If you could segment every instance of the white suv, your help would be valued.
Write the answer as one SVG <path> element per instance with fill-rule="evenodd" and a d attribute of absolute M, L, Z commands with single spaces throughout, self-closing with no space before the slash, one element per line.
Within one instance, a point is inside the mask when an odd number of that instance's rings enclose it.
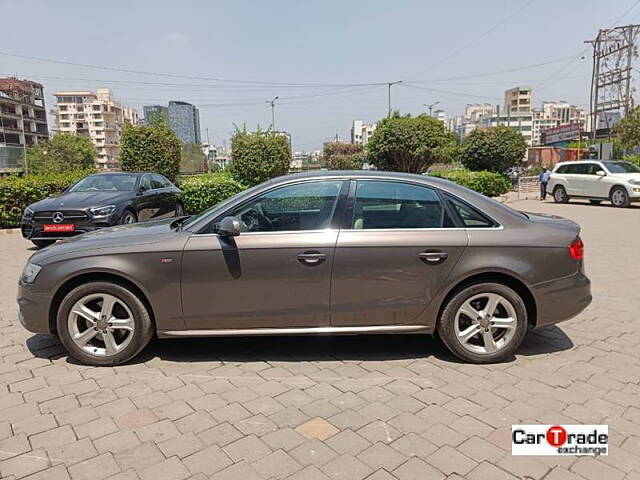
<path fill-rule="evenodd" d="M 640 201 L 640 168 L 629 162 L 623 161 L 601 161 L 589 160 L 558 163 L 551 174 L 547 189 L 553 196 L 555 203 L 567 203 L 570 198 L 580 198 L 589 199 L 592 204 L 598 204 L 604 200 L 610 200 L 615 207 L 628 207 L 632 201 Z"/>

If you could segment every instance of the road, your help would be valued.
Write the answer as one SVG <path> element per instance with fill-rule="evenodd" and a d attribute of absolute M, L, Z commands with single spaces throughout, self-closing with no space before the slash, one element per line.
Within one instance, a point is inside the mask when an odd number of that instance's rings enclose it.
<path fill-rule="evenodd" d="M 594 303 L 576 319 L 530 334 L 512 361 L 500 365 L 476 366 L 458 363 L 436 340 L 424 335 L 350 337 L 157 340 L 131 365 L 112 368 L 94 368 L 76 365 L 52 338 L 27 333 L 19 326 L 15 301 L 17 277 L 31 251 L 18 233 L 0 235 L 0 477 L 11 479 L 243 479 L 273 478 L 358 480 L 467 478 L 472 479 L 640 479 L 640 266 L 640 208 L 623 209 L 574 203 L 563 205 L 527 200 L 511 204 L 518 209 L 556 214 L 573 219 L 583 226 L 587 271 L 593 282 Z M 601 457 L 512 457 L 509 447 L 512 423 L 575 424 L 609 424 L 611 453 Z"/>

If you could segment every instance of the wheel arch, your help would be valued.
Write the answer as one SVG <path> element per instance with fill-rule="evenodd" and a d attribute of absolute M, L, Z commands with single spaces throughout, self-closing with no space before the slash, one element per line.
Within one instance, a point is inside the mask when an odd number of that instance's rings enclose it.
<path fill-rule="evenodd" d="M 57 333 L 57 313 L 61 303 L 65 296 L 75 288 L 85 283 L 98 281 L 109 282 L 119 285 L 128 289 L 144 304 L 148 312 L 152 322 L 155 326 L 155 315 L 151 303 L 143 291 L 132 281 L 120 275 L 109 272 L 85 272 L 68 279 L 58 288 L 52 299 L 49 309 L 49 330 L 53 333 Z"/>
<path fill-rule="evenodd" d="M 627 195 L 628 196 L 629 194 L 626 187 L 622 184 L 620 184 L 616 183 L 616 184 L 611 185 L 611 187 L 608 194 L 608 196 L 610 199 L 613 192 L 616 188 L 621 188 Z"/>
<path fill-rule="evenodd" d="M 537 323 L 537 307 L 535 299 L 532 292 L 521 280 L 514 276 L 503 272 L 480 272 L 472 275 L 460 281 L 449 290 L 441 302 L 439 307 L 436 321 L 440 322 L 443 311 L 450 300 L 454 296 L 463 289 L 475 284 L 489 282 L 499 283 L 507 286 L 515 291 L 522 299 L 525 305 L 527 312 L 527 319 L 530 327 L 535 327 Z"/>

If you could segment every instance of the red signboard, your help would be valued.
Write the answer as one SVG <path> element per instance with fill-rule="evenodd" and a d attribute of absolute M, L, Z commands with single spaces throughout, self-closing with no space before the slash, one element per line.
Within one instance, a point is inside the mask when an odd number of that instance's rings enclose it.
<path fill-rule="evenodd" d="M 562 142 L 577 140 L 580 134 L 580 125 L 577 123 L 571 123 L 543 130 L 544 144 L 547 145 Z"/>

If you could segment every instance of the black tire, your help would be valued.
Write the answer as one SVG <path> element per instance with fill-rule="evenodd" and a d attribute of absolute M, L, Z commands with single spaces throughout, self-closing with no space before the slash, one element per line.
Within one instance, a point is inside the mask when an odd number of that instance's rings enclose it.
<path fill-rule="evenodd" d="M 569 197 L 566 192 L 566 191 L 563 186 L 556 186 L 553 191 L 553 196 L 555 204 L 556 203 L 561 203 L 565 204 L 569 202 Z"/>
<path fill-rule="evenodd" d="M 497 363 L 511 357 L 522 342 L 526 334 L 528 323 L 526 307 L 521 297 L 512 289 L 501 283 L 475 283 L 462 289 L 451 297 L 443 310 L 437 325 L 437 333 L 449 350 L 457 357 L 467 362 L 479 364 Z M 516 315 L 516 325 L 511 339 L 497 350 L 489 353 L 479 353 L 473 352 L 463 346 L 455 330 L 456 314 L 463 304 L 473 297 L 483 294 L 498 294 L 509 302 L 515 311 Z"/>
<path fill-rule="evenodd" d="M 43 248 L 47 246 L 51 245 L 55 243 L 55 240 L 32 240 L 32 242 L 35 246 L 39 248 Z"/>
<path fill-rule="evenodd" d="M 118 284 L 109 282 L 91 282 L 75 288 L 64 297 L 58 309 L 57 316 L 57 331 L 61 341 L 70 356 L 84 364 L 95 366 L 114 366 L 126 362 L 134 357 L 148 344 L 154 333 L 154 326 L 147 308 L 139 298 L 127 288 Z M 133 315 L 134 329 L 131 340 L 124 348 L 113 355 L 94 355 L 86 351 L 76 344 L 72 338 L 69 328 L 68 316 L 75 303 L 88 295 L 100 293 L 112 295 L 128 307 Z"/>
<path fill-rule="evenodd" d="M 126 224 L 138 223 L 138 218 L 136 214 L 132 210 L 126 209 L 123 213 L 118 223 L 122 225 Z"/>
<path fill-rule="evenodd" d="M 175 207 L 174 216 L 175 217 L 179 217 L 184 216 L 184 208 L 182 204 L 183 203 L 177 202 Z"/>
<path fill-rule="evenodd" d="M 595 205 L 600 205 L 602 202 L 602 200 L 596 200 L 593 199 L 589 200 L 590 204 Z"/>
<path fill-rule="evenodd" d="M 613 206 L 620 208 L 625 208 L 630 206 L 630 201 L 629 196 L 625 188 L 618 186 L 612 189 L 610 193 L 610 200 Z"/>

